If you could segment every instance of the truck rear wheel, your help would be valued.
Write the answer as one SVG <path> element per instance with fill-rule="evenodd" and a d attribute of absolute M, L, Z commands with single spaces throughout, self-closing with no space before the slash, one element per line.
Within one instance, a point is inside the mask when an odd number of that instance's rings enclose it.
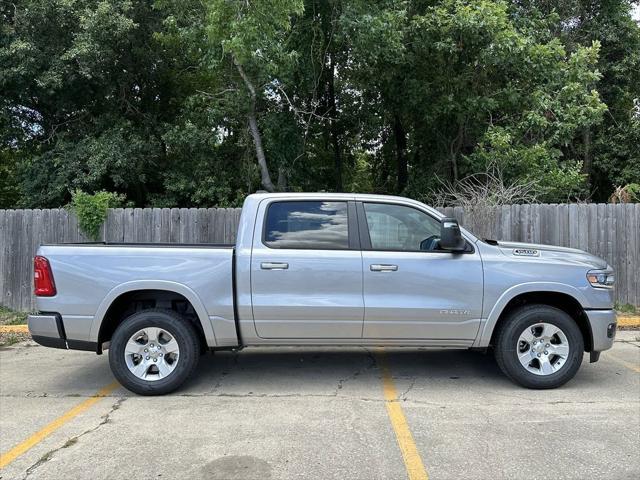
<path fill-rule="evenodd" d="M 134 314 L 124 320 L 117 328 L 112 337 L 109 352 L 109 361 L 112 372 L 119 382 L 130 391 L 142 395 L 162 395 L 175 390 L 189 378 L 197 366 L 200 355 L 200 341 L 194 326 L 186 319 L 174 311 L 159 309 L 149 309 Z"/>
<path fill-rule="evenodd" d="M 565 311 L 546 305 L 529 305 L 513 311 L 505 320 L 498 332 L 495 344 L 495 357 L 500 368 L 511 380 L 525 387 L 535 389 L 546 389 L 559 387 L 574 377 L 580 366 L 583 358 L 584 344 L 581 332 L 574 320 Z"/>

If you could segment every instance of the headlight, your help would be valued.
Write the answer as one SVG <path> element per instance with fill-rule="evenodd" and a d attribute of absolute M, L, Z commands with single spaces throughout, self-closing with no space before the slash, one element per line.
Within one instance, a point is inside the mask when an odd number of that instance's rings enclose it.
<path fill-rule="evenodd" d="M 590 284 L 594 287 L 599 288 L 613 288 L 615 281 L 615 276 L 613 272 L 604 272 L 592 271 L 587 273 L 587 279 Z"/>

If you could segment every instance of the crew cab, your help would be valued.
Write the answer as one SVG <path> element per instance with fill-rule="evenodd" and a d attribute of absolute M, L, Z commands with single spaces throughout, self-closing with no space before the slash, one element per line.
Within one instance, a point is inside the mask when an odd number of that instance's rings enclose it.
<path fill-rule="evenodd" d="M 259 193 L 248 196 L 244 202 L 235 245 L 121 244 L 65 244 L 40 246 L 34 261 L 34 280 L 38 311 L 27 319 L 34 340 L 44 346 L 91 351 L 99 354 L 108 349 L 112 373 L 126 388 L 141 395 L 163 394 L 175 390 L 195 371 L 200 355 L 208 350 L 233 349 L 255 346 L 393 346 L 493 350 L 500 368 L 512 380 L 527 388 L 554 388 L 574 377 L 587 351 L 592 362 L 613 343 L 616 327 L 613 299 L 614 274 L 607 262 L 583 251 L 560 247 L 481 240 L 433 208 L 413 200 L 392 196 L 328 193 Z"/>

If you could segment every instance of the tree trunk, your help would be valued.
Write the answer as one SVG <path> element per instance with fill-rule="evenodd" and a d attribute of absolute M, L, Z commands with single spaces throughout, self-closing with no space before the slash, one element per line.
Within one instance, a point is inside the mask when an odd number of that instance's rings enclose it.
<path fill-rule="evenodd" d="M 458 134 L 451 143 L 450 153 L 450 157 L 451 175 L 454 183 L 458 183 L 457 182 L 459 178 L 457 161 L 458 159 L 458 155 L 462 147 L 464 139 L 464 123 L 459 123 L 458 128 Z"/>
<path fill-rule="evenodd" d="M 271 180 L 264 151 L 260 132 L 257 123 L 256 108 L 257 98 L 255 89 L 251 81 L 246 74 L 241 64 L 233 56 L 233 62 L 245 85 L 250 95 L 250 108 L 247 115 L 250 130 L 253 140 L 256 152 L 256 156 L 261 173 L 261 181 L 264 188 L 269 192 L 275 192 L 275 187 Z"/>
<path fill-rule="evenodd" d="M 396 146 L 397 174 L 397 193 L 401 193 L 406 188 L 408 179 L 408 166 L 406 152 L 407 145 L 406 134 L 398 114 L 395 114 L 393 127 Z"/>
<path fill-rule="evenodd" d="M 287 177 L 285 169 L 281 166 L 280 166 L 278 170 L 278 175 L 277 186 L 279 191 L 286 191 L 287 189 L 287 183 L 288 185 Z"/>
<path fill-rule="evenodd" d="M 335 187 L 337 192 L 343 191 L 342 172 L 343 164 L 338 135 L 337 116 L 337 111 L 335 97 L 335 89 L 334 85 L 335 73 L 334 55 L 331 51 L 329 54 L 329 60 L 330 64 L 328 82 L 328 100 L 329 114 L 331 118 L 330 123 L 331 139 L 334 152 Z"/>

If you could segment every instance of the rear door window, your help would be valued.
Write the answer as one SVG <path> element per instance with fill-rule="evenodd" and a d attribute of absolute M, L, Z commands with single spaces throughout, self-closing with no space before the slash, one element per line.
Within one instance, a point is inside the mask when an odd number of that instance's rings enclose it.
<path fill-rule="evenodd" d="M 266 246 L 273 248 L 304 249 L 349 249 L 348 209 L 347 202 L 331 201 L 284 201 L 271 203 L 267 211 L 263 241 Z"/>

